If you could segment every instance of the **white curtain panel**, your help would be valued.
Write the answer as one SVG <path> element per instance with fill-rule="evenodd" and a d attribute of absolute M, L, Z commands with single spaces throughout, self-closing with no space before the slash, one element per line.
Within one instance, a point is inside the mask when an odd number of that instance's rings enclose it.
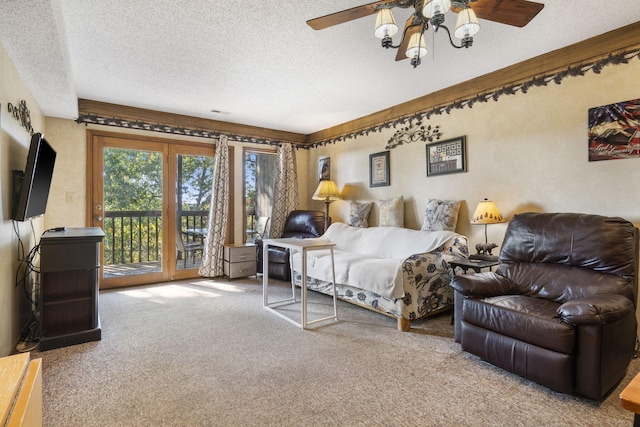
<path fill-rule="evenodd" d="M 215 277 L 223 275 L 223 266 L 224 244 L 225 240 L 228 216 L 229 184 L 229 165 L 228 142 L 227 137 L 223 135 L 220 138 L 216 148 L 210 212 L 209 213 L 208 229 L 205 241 L 202 258 L 202 263 L 198 273 L 205 277 Z"/>
<path fill-rule="evenodd" d="M 291 144 L 286 143 L 281 145 L 278 149 L 278 162 L 275 183 L 271 224 L 270 237 L 275 238 L 281 237 L 286 219 L 289 213 L 297 208 L 298 204 L 298 190 L 296 160 L 295 152 Z"/>

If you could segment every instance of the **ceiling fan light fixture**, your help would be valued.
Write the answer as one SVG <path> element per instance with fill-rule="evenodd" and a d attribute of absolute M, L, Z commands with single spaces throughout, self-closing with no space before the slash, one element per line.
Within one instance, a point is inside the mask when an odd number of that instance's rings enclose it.
<path fill-rule="evenodd" d="M 430 19 L 438 15 L 443 15 L 450 10 L 451 4 L 451 0 L 429 0 L 425 2 L 422 10 L 422 14 L 425 18 Z"/>
<path fill-rule="evenodd" d="M 392 37 L 397 33 L 399 29 L 394 18 L 390 8 L 380 8 L 377 13 L 374 34 L 377 38 L 382 39 L 386 37 Z"/>
<path fill-rule="evenodd" d="M 467 7 L 459 12 L 454 33 L 455 37 L 462 39 L 474 36 L 480 30 L 480 26 L 477 18 L 475 12 L 471 8 Z"/>

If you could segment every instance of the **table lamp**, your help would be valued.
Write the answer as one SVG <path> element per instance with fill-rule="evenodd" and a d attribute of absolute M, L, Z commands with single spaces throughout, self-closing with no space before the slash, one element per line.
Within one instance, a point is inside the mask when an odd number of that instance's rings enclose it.
<path fill-rule="evenodd" d="M 496 260 L 498 257 L 491 254 L 491 250 L 498 246 L 495 244 L 489 244 L 487 236 L 487 225 L 490 224 L 501 223 L 506 222 L 494 203 L 485 198 L 484 200 L 479 203 L 475 210 L 471 220 L 471 224 L 480 224 L 485 226 L 485 243 L 476 245 L 477 254 L 469 256 L 470 259 L 485 260 Z"/>
<path fill-rule="evenodd" d="M 329 221 L 329 204 L 334 201 L 341 199 L 337 186 L 334 181 L 328 180 L 321 180 L 315 192 L 312 197 L 313 200 L 321 200 L 325 202 L 326 207 L 325 218 L 325 222 L 324 226 L 325 232 L 328 227 Z"/>

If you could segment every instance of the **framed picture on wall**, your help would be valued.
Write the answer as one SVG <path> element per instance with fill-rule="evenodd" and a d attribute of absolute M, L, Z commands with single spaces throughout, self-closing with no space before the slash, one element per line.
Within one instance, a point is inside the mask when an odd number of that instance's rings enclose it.
<path fill-rule="evenodd" d="M 588 136 L 589 143 L 588 152 L 589 161 L 597 161 L 640 157 L 640 99 L 626 101 L 592 108 L 588 112 L 588 125 L 589 129 Z"/>
<path fill-rule="evenodd" d="M 466 137 L 463 136 L 431 144 L 426 144 L 427 176 L 447 174 L 462 172 L 466 172 Z"/>
<path fill-rule="evenodd" d="M 326 158 L 322 158 L 318 160 L 318 181 L 326 180 L 330 180 L 330 159 L 331 158 L 327 157 Z"/>
<path fill-rule="evenodd" d="M 370 187 L 390 186 L 390 174 L 389 155 L 389 151 L 384 151 L 370 155 L 369 165 L 370 169 Z"/>

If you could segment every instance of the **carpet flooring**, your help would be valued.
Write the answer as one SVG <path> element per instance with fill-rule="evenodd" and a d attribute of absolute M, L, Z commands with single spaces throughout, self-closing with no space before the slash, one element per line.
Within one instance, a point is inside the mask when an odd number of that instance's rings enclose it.
<path fill-rule="evenodd" d="M 640 363 L 633 359 L 626 377 L 603 403 L 556 393 L 491 365 L 462 351 L 454 339 L 449 313 L 414 323 L 411 333 L 398 332 L 394 319 L 339 301 L 339 320 L 317 324 L 304 331 L 262 308 L 262 281 L 249 278 L 230 281 L 223 279 L 202 279 L 100 292 L 102 340 L 33 354 L 43 359 L 43 409 L 45 426 L 502 426 L 632 426 L 633 414 L 619 407 L 619 393 L 640 370 Z M 309 315 L 311 319 L 331 313 L 331 298 L 309 291 Z M 285 295 L 291 290 L 287 283 L 273 281 L 274 295 Z M 283 313 L 299 318 L 299 305 L 280 308 Z"/>

